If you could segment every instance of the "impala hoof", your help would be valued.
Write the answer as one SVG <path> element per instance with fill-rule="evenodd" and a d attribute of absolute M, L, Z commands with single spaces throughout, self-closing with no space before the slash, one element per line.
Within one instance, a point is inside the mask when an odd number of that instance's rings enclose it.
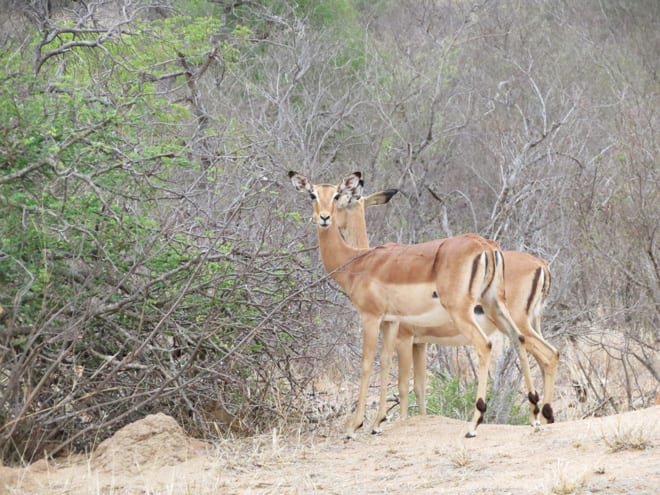
<path fill-rule="evenodd" d="M 550 424 L 554 423 L 555 419 L 554 418 L 554 414 L 551 405 L 547 403 L 543 405 L 542 410 L 542 415 L 546 423 Z"/>
<path fill-rule="evenodd" d="M 357 425 L 353 427 L 347 427 L 346 434 L 346 438 L 347 440 L 351 439 L 355 439 L 357 434 L 357 430 L 359 429 L 363 426 L 364 422 L 364 420 Z"/>
<path fill-rule="evenodd" d="M 465 438 L 473 438 L 477 436 L 476 432 L 474 431 L 470 431 L 465 434 Z"/>
<path fill-rule="evenodd" d="M 373 425 L 371 430 L 372 434 L 377 435 L 382 433 L 382 423 L 389 420 L 388 419 L 385 415 L 382 419 L 378 420 L 378 419 L 374 421 Z"/>

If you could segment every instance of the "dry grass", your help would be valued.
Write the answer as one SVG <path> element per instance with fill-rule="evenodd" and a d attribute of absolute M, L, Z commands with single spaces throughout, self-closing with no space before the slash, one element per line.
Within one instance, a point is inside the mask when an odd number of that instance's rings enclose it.
<path fill-rule="evenodd" d="M 539 495 L 578 495 L 583 492 L 586 480 L 584 475 L 578 475 L 569 472 L 568 464 L 557 462 L 550 473 L 546 478 L 546 482 L 543 489 Z"/>
<path fill-rule="evenodd" d="M 470 454 L 465 445 L 460 445 L 455 451 L 451 453 L 450 458 L 451 463 L 457 468 L 463 468 L 468 466 L 472 464 L 473 460 Z"/>
<path fill-rule="evenodd" d="M 650 426 L 644 425 L 629 427 L 625 427 L 617 422 L 616 428 L 608 433 L 602 432 L 601 438 L 609 448 L 611 453 L 626 450 L 645 450 L 652 447 L 654 443 L 650 440 L 654 432 L 655 426 Z"/>

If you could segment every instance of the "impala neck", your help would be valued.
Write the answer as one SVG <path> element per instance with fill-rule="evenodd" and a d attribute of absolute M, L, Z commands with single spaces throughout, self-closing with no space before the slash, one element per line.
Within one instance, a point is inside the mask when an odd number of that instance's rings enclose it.
<path fill-rule="evenodd" d="M 369 247 L 369 242 L 367 234 L 367 230 L 365 216 L 365 207 L 363 202 L 361 199 L 354 207 L 355 211 L 348 212 L 347 217 L 346 226 L 343 232 L 346 243 L 351 246 L 365 249 Z"/>
<path fill-rule="evenodd" d="M 329 227 L 325 228 L 317 227 L 319 242 L 320 253 L 322 261 L 326 270 L 336 282 L 343 287 L 345 286 L 347 273 L 340 269 L 353 259 L 366 251 L 366 249 L 353 248 L 346 243 L 341 236 L 338 227 L 334 223 Z"/>

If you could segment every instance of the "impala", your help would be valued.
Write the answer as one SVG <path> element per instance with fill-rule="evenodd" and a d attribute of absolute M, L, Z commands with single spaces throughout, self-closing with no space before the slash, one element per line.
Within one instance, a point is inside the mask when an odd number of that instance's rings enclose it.
<path fill-rule="evenodd" d="M 543 373 L 543 406 L 541 410 L 543 422 L 554 423 L 554 415 L 551 407 L 559 355 L 555 348 L 542 338 L 540 331 L 540 320 L 550 285 L 550 273 L 546 262 L 526 253 L 503 250 L 505 287 L 508 308 L 512 318 L 525 338 L 524 348 L 535 357 Z M 426 371 L 426 343 L 443 343 L 449 345 L 461 345 L 467 343 L 456 328 L 449 326 L 424 328 L 422 332 L 406 329 L 407 323 L 400 323 L 399 330 L 402 336 L 397 339 L 396 348 L 399 366 L 398 383 L 400 402 L 400 415 L 402 419 L 407 416 L 408 390 L 411 358 L 413 362 L 414 388 L 421 415 L 426 414 L 425 401 Z M 369 248 L 365 216 L 365 209 L 370 206 L 385 204 L 398 192 L 396 188 L 357 198 L 345 194 L 338 200 L 336 217 L 338 226 L 348 244 L 360 248 Z M 480 311 L 476 311 L 475 319 L 487 335 L 491 335 L 498 327 Z M 386 419 L 384 406 L 377 415 L 376 423 Z M 421 333 L 425 336 L 414 338 L 412 347 L 408 335 Z M 381 383 L 381 387 L 386 387 L 386 383 Z"/>
<path fill-rule="evenodd" d="M 312 222 L 316 224 L 321 258 L 327 272 L 346 293 L 360 315 L 363 335 L 360 383 L 357 409 L 346 427 L 349 437 L 363 424 L 368 387 L 381 326 L 383 331 L 381 369 L 381 384 L 387 380 L 395 340 L 398 334 L 400 338 L 424 337 L 427 328 L 451 326 L 457 330 L 457 337 L 475 347 L 478 358 L 477 397 L 471 427 L 465 436 L 474 437 L 486 410 L 485 394 L 492 345 L 488 337 L 475 320 L 475 311 L 478 307 L 508 335 L 519 356 L 527 388 L 532 422 L 538 423 L 538 394 L 533 387 L 523 337 L 511 317 L 504 301 L 503 261 L 501 252 L 490 242 L 475 234 L 467 234 L 420 244 L 391 244 L 365 249 L 349 246 L 343 239 L 336 222 L 337 202 L 343 194 L 357 197 L 361 190 L 361 175 L 358 171 L 346 177 L 337 185 L 315 184 L 296 172 L 288 172 L 295 189 L 309 195 L 313 204 Z M 380 409 L 384 407 L 385 397 L 381 386 Z M 399 331 L 399 323 L 407 324 Z"/>

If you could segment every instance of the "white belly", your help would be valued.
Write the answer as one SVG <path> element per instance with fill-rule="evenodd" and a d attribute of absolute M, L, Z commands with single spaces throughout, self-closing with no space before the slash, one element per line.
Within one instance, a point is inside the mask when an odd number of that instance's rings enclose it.
<path fill-rule="evenodd" d="M 383 317 L 384 321 L 398 321 L 401 323 L 422 327 L 440 327 L 448 324 L 452 321 L 449 315 L 443 306 L 439 303 L 437 303 L 432 310 L 415 315 L 392 315 L 388 314 Z"/>
<path fill-rule="evenodd" d="M 432 335 L 428 335 L 417 337 L 416 335 L 413 340 L 413 343 L 435 344 L 447 346 L 462 346 L 470 344 L 469 340 L 464 336 L 459 334 L 454 336 L 448 337 L 436 337 Z"/>

